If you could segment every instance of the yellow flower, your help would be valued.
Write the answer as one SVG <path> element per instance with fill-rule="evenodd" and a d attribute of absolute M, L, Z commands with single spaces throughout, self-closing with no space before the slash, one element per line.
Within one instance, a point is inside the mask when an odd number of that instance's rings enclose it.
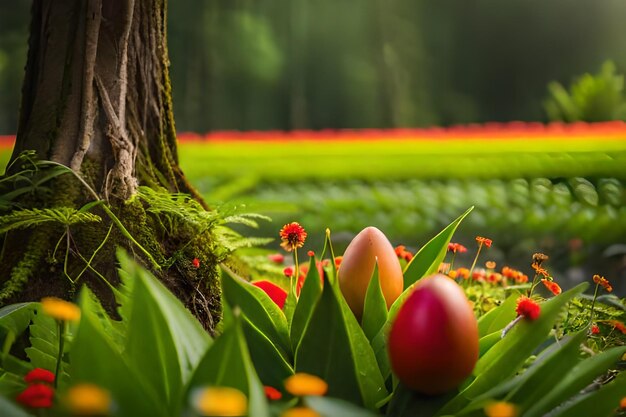
<path fill-rule="evenodd" d="M 296 373 L 285 380 L 285 389 L 290 393 L 295 396 L 315 395 L 320 396 L 325 394 L 328 390 L 328 384 L 323 380 L 317 376 L 305 373 Z"/>
<path fill-rule="evenodd" d="M 72 414 L 83 416 L 100 416 L 109 414 L 111 406 L 111 397 L 109 392 L 93 384 L 84 383 L 73 386 L 67 392 L 65 398 L 65 405 Z"/>
<path fill-rule="evenodd" d="M 508 402 L 501 401 L 499 402 L 493 402 L 487 405 L 484 409 L 484 411 L 487 417 L 516 417 L 518 414 L 518 409 L 516 405 Z"/>
<path fill-rule="evenodd" d="M 194 396 L 194 406 L 197 412 L 204 416 L 242 416 L 247 414 L 247 398 L 240 390 L 229 387 L 209 387 L 199 390 Z"/>
<path fill-rule="evenodd" d="M 303 407 L 296 407 L 286 410 L 283 414 L 282 412 L 281 417 L 321 417 L 321 415 L 315 411 L 309 408 Z"/>
<path fill-rule="evenodd" d="M 44 313 L 45 314 L 55 319 L 65 321 L 78 321 L 81 314 L 79 307 L 72 303 L 53 297 L 46 297 L 41 300 L 41 306 Z"/>

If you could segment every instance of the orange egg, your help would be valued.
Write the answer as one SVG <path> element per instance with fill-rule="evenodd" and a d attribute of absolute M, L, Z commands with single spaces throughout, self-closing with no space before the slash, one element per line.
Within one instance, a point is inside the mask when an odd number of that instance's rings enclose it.
<path fill-rule="evenodd" d="M 388 343 L 388 351 L 393 371 L 402 383 L 420 393 L 431 395 L 444 393 L 456 387 L 470 375 L 478 359 L 479 351 L 479 337 L 477 321 L 463 290 L 454 281 L 443 275 L 439 274 L 420 280 L 415 288 L 402 305 L 391 327 Z"/>
<path fill-rule="evenodd" d="M 403 291 L 403 280 L 402 269 L 394 249 L 389 241 L 381 231 L 374 227 L 367 227 L 358 234 L 351 242 L 344 253 L 338 272 L 338 278 L 340 287 L 345 299 L 359 321 L 362 316 L 366 292 L 376 264 L 377 262 L 381 287 L 388 309 Z"/>

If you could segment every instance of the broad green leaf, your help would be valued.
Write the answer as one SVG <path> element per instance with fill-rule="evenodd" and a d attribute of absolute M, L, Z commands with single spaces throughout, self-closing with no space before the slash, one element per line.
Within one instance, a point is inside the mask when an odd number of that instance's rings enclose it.
<path fill-rule="evenodd" d="M 437 272 L 439 266 L 444 259 L 448 248 L 448 244 L 461 221 L 473 210 L 473 206 L 451 223 L 419 250 L 406 267 L 404 271 L 404 288 L 406 289 L 423 277 Z"/>
<path fill-rule="evenodd" d="M 502 339 L 482 356 L 477 363 L 473 373 L 475 377 L 471 384 L 460 393 L 441 410 L 439 414 L 453 414 L 464 408 L 470 401 L 493 387 L 505 381 L 515 374 L 539 345 L 546 340 L 563 307 L 576 295 L 582 292 L 588 287 L 588 283 L 583 283 L 541 304 L 541 314 L 537 320 L 530 322 L 526 320 L 521 321 Z"/>
<path fill-rule="evenodd" d="M 101 326 L 101 322 L 97 315 L 97 311 L 93 307 L 94 301 L 84 286 L 80 299 L 82 313 L 80 323 L 73 343 L 71 357 L 71 374 L 73 383 L 92 383 L 110 391 L 116 406 L 116 416 L 123 417 L 135 417 L 145 415 L 167 417 L 171 416 L 164 404 L 163 400 L 152 386 L 156 382 L 150 380 L 147 370 L 137 363 L 130 362 L 131 358 L 118 352 L 116 347 L 105 334 L 105 329 Z M 153 348 L 150 346 L 145 346 L 146 353 Z"/>
<path fill-rule="evenodd" d="M 241 317 L 234 317 L 233 324 L 225 328 L 221 336 L 215 340 L 198 365 L 188 387 L 188 394 L 199 388 L 211 386 L 222 386 L 236 388 L 243 392 L 248 398 L 248 409 L 250 417 L 269 417 L 269 410 L 262 385 L 252 363 L 241 326 Z"/>
<path fill-rule="evenodd" d="M 133 295 L 133 309 L 128 326 L 128 335 L 125 353 L 128 360 L 136 366 L 153 385 L 161 401 L 162 407 L 175 414 L 180 404 L 180 397 L 195 368 L 211 343 L 211 339 L 199 323 L 174 295 L 146 270 L 142 268 L 120 251 L 118 255 L 122 269 L 135 279 Z"/>
<path fill-rule="evenodd" d="M 524 414 L 525 417 L 540 417 L 569 398 L 578 393 L 594 381 L 595 378 L 606 373 L 607 369 L 614 365 L 626 352 L 626 347 L 616 347 L 597 354 L 581 362 L 566 373 L 562 374 L 559 382 L 543 393 L 542 397 L 529 407 Z"/>
<path fill-rule="evenodd" d="M 33 417 L 33 414 L 28 413 L 4 397 L 0 396 L 0 409 L 2 412 L 2 417 Z"/>
<path fill-rule="evenodd" d="M 222 268 L 226 273 L 222 275 L 222 284 L 224 297 L 232 308 L 239 307 L 244 315 L 254 322 L 255 326 L 267 336 L 280 349 L 282 354 L 287 358 L 290 351 L 290 341 L 288 331 L 288 324 L 284 313 L 267 295 L 263 290 L 253 285 L 237 276 L 231 271 L 225 267 Z M 287 301 L 289 301 L 289 295 Z"/>
<path fill-rule="evenodd" d="M 27 303 L 11 304 L 0 309 L 0 326 L 10 331 L 15 335 L 18 335 L 25 331 L 29 324 L 33 316 L 33 311 L 37 308 L 38 304 L 29 302 Z"/>
<path fill-rule="evenodd" d="M 603 386 L 598 390 L 586 395 L 584 395 L 558 409 L 556 413 L 551 416 L 556 417 L 590 416 L 597 417 L 610 417 L 615 415 L 615 411 L 619 408 L 620 400 L 625 396 L 626 390 L 626 372 L 621 372 L 613 381 Z"/>
<path fill-rule="evenodd" d="M 370 410 L 358 407 L 351 403 L 340 399 L 327 397 L 315 396 L 308 396 L 303 398 L 303 401 L 306 406 L 314 410 L 323 416 L 334 417 L 374 417 L 378 415 L 371 412 Z"/>
<path fill-rule="evenodd" d="M 478 319 L 479 336 L 483 337 L 492 333 L 503 329 L 508 324 L 515 319 L 516 315 L 515 309 L 519 293 L 515 292 L 507 297 L 505 301 L 499 306 L 491 310 Z"/>
<path fill-rule="evenodd" d="M 264 385 L 268 385 L 278 389 L 282 387 L 283 382 L 286 378 L 294 373 L 293 368 L 280 353 L 270 339 L 254 326 L 248 319 L 244 317 L 242 325 L 247 344 L 252 362 L 260 379 Z"/>
<path fill-rule="evenodd" d="M 290 330 L 290 334 L 292 346 L 296 350 L 312 314 L 314 308 L 322 292 L 322 287 L 319 272 L 316 266 L 316 261 L 315 257 L 311 257 L 307 278 L 305 280 L 294 312 Z"/>
<path fill-rule="evenodd" d="M 581 344 L 586 336 L 587 328 L 573 335 L 567 340 L 562 340 L 554 343 L 544 357 L 539 357 L 533 366 L 522 375 L 522 380 L 509 395 L 510 400 L 521 407 L 522 413 L 533 404 L 541 399 L 547 393 L 575 366 L 580 362 L 579 353 Z"/>
<path fill-rule="evenodd" d="M 386 382 L 391 375 L 391 366 L 387 350 L 387 327 L 385 324 L 379 331 L 371 342 L 371 346 L 373 350 L 382 376 Z M 391 388 L 388 384 L 386 388 Z"/>
<path fill-rule="evenodd" d="M 500 341 L 501 337 L 501 331 L 496 331 L 480 338 L 479 341 L 479 357 L 481 357 L 498 342 Z"/>
<path fill-rule="evenodd" d="M 416 417 L 432 417 L 455 393 L 450 393 L 434 396 L 430 396 L 418 393 L 408 388 L 404 384 L 399 383 L 389 404 L 387 411 L 385 415 L 389 417 L 403 417 L 407 416 Z"/>
<path fill-rule="evenodd" d="M 366 292 L 362 321 L 362 327 L 365 334 L 370 342 L 372 341 L 385 324 L 388 314 L 386 301 L 383 294 L 379 279 L 378 266 L 376 264 Z"/>
<path fill-rule="evenodd" d="M 0 397 L 5 396 L 9 398 L 15 398 L 26 386 L 23 376 L 32 369 L 30 368 L 19 374 L 12 373 L 7 371 L 7 369 L 3 366 L 4 370 L 0 371 Z"/>
<path fill-rule="evenodd" d="M 29 327 L 30 336 L 29 338 L 31 345 L 24 350 L 29 359 L 33 368 L 42 368 L 54 372 L 56 367 L 57 360 L 59 353 L 59 326 L 56 320 L 42 313 L 37 302 L 37 308 L 32 319 L 32 323 Z M 64 359 L 61 364 L 59 383 L 62 385 L 68 381 L 68 377 L 67 373 L 68 365 Z M 64 351 L 67 352 L 69 345 L 69 337 L 66 331 L 65 338 L 65 346 Z"/>
<path fill-rule="evenodd" d="M 329 384 L 329 395 L 374 409 L 376 403 L 384 398 L 387 394 L 373 351 L 364 333 L 337 288 L 326 279 L 321 297 L 316 306 L 296 352 L 295 363 L 296 371 L 318 375 Z"/>

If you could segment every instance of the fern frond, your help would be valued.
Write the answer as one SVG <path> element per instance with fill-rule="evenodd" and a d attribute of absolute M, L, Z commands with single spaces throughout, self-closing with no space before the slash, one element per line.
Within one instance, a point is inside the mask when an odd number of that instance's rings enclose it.
<path fill-rule="evenodd" d="M 6 215 L 0 217 L 0 235 L 12 230 L 22 228 L 27 228 L 37 226 L 44 223 L 55 222 L 67 226 L 79 223 L 100 222 L 101 218 L 95 214 L 79 212 L 80 211 L 69 207 L 55 207 L 57 208 L 31 209 L 26 209 L 16 210 Z"/>
<path fill-rule="evenodd" d="M 253 213 L 241 213 L 227 216 L 223 219 L 224 223 L 233 224 L 239 224 L 247 226 L 254 228 L 258 228 L 260 226 L 256 220 L 263 220 L 271 222 L 271 218 L 267 216 L 261 214 Z"/>

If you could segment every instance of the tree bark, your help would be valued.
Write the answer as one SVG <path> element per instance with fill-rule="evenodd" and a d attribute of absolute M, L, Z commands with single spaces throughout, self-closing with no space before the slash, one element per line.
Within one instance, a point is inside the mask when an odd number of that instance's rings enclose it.
<path fill-rule="evenodd" d="M 164 236 L 157 222 L 151 221 L 142 206 L 127 204 L 140 185 L 191 194 L 204 204 L 186 180 L 178 164 L 175 127 L 173 116 L 166 35 L 166 0 L 33 0 L 29 46 L 16 143 L 11 160 L 15 160 L 22 151 L 35 150 L 39 159 L 50 160 L 69 167 L 83 178 L 101 199 L 107 201 L 116 211 L 128 230 L 158 258 L 162 260 L 177 254 L 182 261 L 155 272 L 175 294 L 179 296 L 210 331 L 220 315 L 219 286 L 216 282 L 216 262 L 209 262 L 196 272 L 192 267 L 193 253 L 185 240 L 188 236 Z M 70 298 L 74 288 L 61 278 L 58 282 L 39 276 L 45 274 L 58 275 L 59 265 L 45 258 L 55 257 L 50 244 L 56 242 L 58 231 L 37 229 L 28 235 L 18 237 L 25 248 L 4 247 L 0 281 L 5 286 L 17 274 L 23 282 L 24 268 L 30 268 L 27 285 L 14 295 L 0 299 L 0 303 L 34 300 L 47 294 Z M 78 207 L 95 197 L 82 192 L 72 192 L 67 180 L 55 182 L 55 201 L 47 202 L 47 206 L 68 205 Z M 76 256 L 78 250 L 93 251 L 111 223 L 107 222 L 100 230 L 68 236 L 67 250 Z M 94 261 L 94 265 L 110 265 L 103 275 L 110 279 L 116 276 L 113 246 Z M 133 245 L 123 233 L 114 232 L 110 241 L 133 250 Z M 93 276 L 87 282 L 105 299 L 107 288 Z M 66 259 L 63 269 L 85 269 L 84 261 Z M 208 272 L 210 280 L 201 281 L 200 271 Z M 204 258 L 216 259 L 208 248 Z M 186 262 L 180 253 L 188 254 L 191 258 Z M 109 310 L 114 310 L 115 301 L 111 301 Z"/>

